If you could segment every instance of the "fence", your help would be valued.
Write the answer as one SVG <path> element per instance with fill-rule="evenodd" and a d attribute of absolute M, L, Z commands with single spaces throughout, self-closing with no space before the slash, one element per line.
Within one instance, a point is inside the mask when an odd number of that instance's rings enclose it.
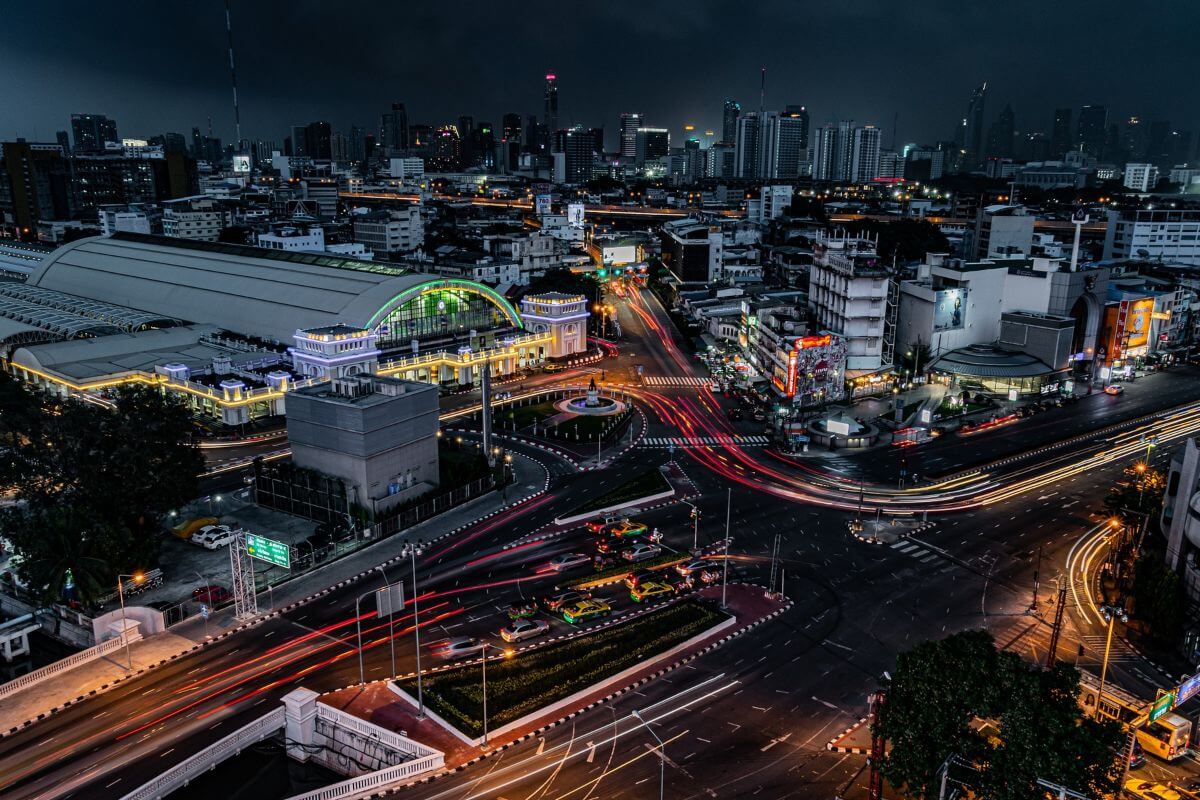
<path fill-rule="evenodd" d="M 339 800 L 343 798 L 358 797 L 390 786 L 401 781 L 406 781 L 444 765 L 444 754 L 435 752 L 423 757 L 338 783 L 316 790 L 289 798 L 289 800 Z"/>
<path fill-rule="evenodd" d="M 495 488 L 492 477 L 477 479 L 477 480 L 419 503 L 413 507 L 400 510 L 393 515 L 380 520 L 373 528 L 373 533 L 380 538 L 385 538 L 415 525 L 429 518 L 474 499 Z"/>
<path fill-rule="evenodd" d="M 136 642 L 142 638 L 139 632 L 135 631 L 131 633 L 123 633 L 118 636 L 41 668 L 25 674 L 0 686 L 0 699 L 80 665 L 97 659 L 114 651 L 124 648 L 127 635 L 130 643 Z"/>
<path fill-rule="evenodd" d="M 230 757 L 239 754 L 243 748 L 267 738 L 282 730 L 285 724 L 285 709 L 281 706 L 193 755 L 179 764 L 124 796 L 121 800 L 156 800 L 187 784 L 198 775 L 210 769 Z"/>

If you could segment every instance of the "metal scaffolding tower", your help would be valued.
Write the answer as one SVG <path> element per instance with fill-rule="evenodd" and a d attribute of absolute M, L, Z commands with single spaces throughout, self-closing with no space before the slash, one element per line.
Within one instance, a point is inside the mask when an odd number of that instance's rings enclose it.
<path fill-rule="evenodd" d="M 255 579 L 255 571 L 247 549 L 244 531 L 238 529 L 229 547 L 235 615 L 235 619 L 242 620 L 257 616 L 258 612 Z"/>

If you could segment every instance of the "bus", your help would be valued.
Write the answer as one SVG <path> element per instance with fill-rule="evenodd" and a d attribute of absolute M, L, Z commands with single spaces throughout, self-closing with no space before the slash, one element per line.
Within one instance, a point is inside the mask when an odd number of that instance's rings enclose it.
<path fill-rule="evenodd" d="M 1107 683 L 1104 687 L 1104 697 L 1099 709 L 1099 716 L 1106 719 L 1115 720 L 1125 725 L 1137 725 L 1137 740 L 1144 751 L 1166 761 L 1174 761 L 1187 753 L 1192 731 L 1192 721 L 1173 713 L 1168 713 L 1151 723 L 1147 723 L 1147 711 L 1151 703 L 1137 698 L 1117 686 Z M 1080 706 L 1088 716 L 1096 715 L 1097 696 L 1099 691 L 1099 680 L 1089 673 L 1080 671 Z"/>

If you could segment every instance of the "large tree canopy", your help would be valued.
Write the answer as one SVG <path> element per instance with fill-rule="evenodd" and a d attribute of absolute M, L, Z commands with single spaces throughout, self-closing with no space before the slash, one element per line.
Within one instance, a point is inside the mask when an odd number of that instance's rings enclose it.
<path fill-rule="evenodd" d="M 939 768 L 951 753 L 979 769 L 974 791 L 987 800 L 1015 800 L 1041 796 L 1036 782 L 1039 777 L 1096 797 L 1113 793 L 1119 780 L 1118 755 L 1123 738 L 1118 726 L 1082 718 L 1077 699 L 1079 676 L 1074 667 L 1061 663 L 1046 671 L 1022 661 L 1015 653 L 997 650 L 989 633 L 972 631 L 921 644 L 899 656 L 877 729 L 892 746 L 882 766 L 885 777 L 911 797 L 936 796 Z M 994 720 L 1000 735 L 988 738 L 970 727 L 973 718 Z"/>
<path fill-rule="evenodd" d="M 155 565 L 162 519 L 166 512 L 194 497 L 203 462 L 194 441 L 190 414 L 181 402 L 147 386 L 123 386 L 114 391 L 111 408 L 73 399 L 60 402 L 29 393 L 4 376 L 0 381 L 0 439 L 4 447 L 2 475 L 22 503 L 5 515 L 3 528 L 19 557 L 18 575 L 44 599 L 59 599 L 70 573 L 82 600 L 95 595 L 93 587 L 113 585 L 117 572 L 131 572 Z"/>

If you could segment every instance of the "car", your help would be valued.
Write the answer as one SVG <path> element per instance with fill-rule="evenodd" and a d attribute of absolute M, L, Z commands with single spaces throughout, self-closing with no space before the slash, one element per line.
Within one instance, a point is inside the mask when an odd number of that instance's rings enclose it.
<path fill-rule="evenodd" d="M 630 573 L 623 581 L 626 586 L 631 589 L 635 589 L 642 583 L 648 580 L 652 580 L 661 578 L 661 574 L 650 570 L 637 570 Z"/>
<path fill-rule="evenodd" d="M 447 660 L 455 660 L 479 655 L 487 648 L 487 643 L 471 636 L 458 636 L 433 644 L 433 652 L 435 656 Z"/>
<path fill-rule="evenodd" d="M 228 601 L 232 596 L 228 589 L 220 585 L 214 584 L 208 584 L 195 588 L 192 593 L 192 601 L 202 603 L 211 606 Z"/>
<path fill-rule="evenodd" d="M 1125 793 L 1130 796 L 1147 800 L 1182 800 L 1182 795 L 1177 791 L 1163 784 L 1157 783 L 1139 778 L 1128 778 L 1124 785 Z"/>
<path fill-rule="evenodd" d="M 688 576 L 698 572 L 715 568 L 716 565 L 712 562 L 704 559 L 699 559 L 688 562 L 677 564 L 674 569 L 680 576 Z"/>
<path fill-rule="evenodd" d="M 1123 394 L 1124 388 L 1121 384 L 1112 384 L 1104 388 L 1104 393 L 1115 396 Z"/>
<path fill-rule="evenodd" d="M 570 624 L 574 624 L 605 616 L 611 612 L 611 608 L 606 602 L 599 600 L 582 600 L 563 607 L 561 611 L 564 620 Z"/>
<path fill-rule="evenodd" d="M 687 577 L 690 579 L 696 579 L 705 584 L 711 584 L 715 583 L 721 579 L 721 572 L 715 567 L 698 570 Z"/>
<path fill-rule="evenodd" d="M 620 538 L 630 538 L 642 535 L 648 531 L 648 527 L 646 524 L 626 519 L 617 522 L 607 527 L 605 533 L 611 537 Z"/>
<path fill-rule="evenodd" d="M 569 605 L 584 600 L 588 600 L 592 598 L 591 593 L 586 591 L 577 591 L 573 590 L 558 593 L 547 597 L 542 600 L 542 604 L 547 610 L 555 612 L 559 610 L 564 606 Z"/>
<path fill-rule="evenodd" d="M 205 525 L 189 537 L 190 542 L 210 550 L 215 550 L 232 542 L 235 538 L 234 533 L 227 525 Z"/>
<path fill-rule="evenodd" d="M 662 548 L 655 544 L 642 543 L 635 546 L 623 552 L 622 557 L 626 560 L 632 562 L 637 562 L 653 558 L 663 552 Z"/>
<path fill-rule="evenodd" d="M 544 620 L 523 618 L 515 619 L 509 624 L 500 629 L 499 634 L 505 642 L 518 642 L 545 634 L 550 628 L 549 623 Z"/>
<path fill-rule="evenodd" d="M 518 600 L 510 605 L 507 611 L 509 617 L 514 620 L 530 618 L 538 612 L 538 606 L 535 600 Z"/>
<path fill-rule="evenodd" d="M 555 373 L 563 371 L 565 368 L 563 365 L 555 363 L 547 363 L 542 368 L 543 372 L 548 373 Z"/>
<path fill-rule="evenodd" d="M 675 590 L 671 584 L 661 581 L 648 580 L 643 582 L 631 590 L 630 596 L 633 601 L 640 603 L 659 597 L 664 597 L 674 594 Z"/>
<path fill-rule="evenodd" d="M 590 563 L 592 558 L 584 553 L 567 553 L 553 557 L 547 564 L 548 569 L 555 572 L 561 572 L 579 566 Z"/>
<path fill-rule="evenodd" d="M 620 521 L 621 518 L 613 515 L 605 515 L 602 519 L 590 520 L 584 524 L 588 530 L 593 533 L 602 533 L 610 526 Z"/>
<path fill-rule="evenodd" d="M 615 538 L 605 536 L 597 539 L 595 545 L 597 552 L 601 554 L 608 554 L 618 552 L 621 548 L 625 546 L 625 543 Z"/>

